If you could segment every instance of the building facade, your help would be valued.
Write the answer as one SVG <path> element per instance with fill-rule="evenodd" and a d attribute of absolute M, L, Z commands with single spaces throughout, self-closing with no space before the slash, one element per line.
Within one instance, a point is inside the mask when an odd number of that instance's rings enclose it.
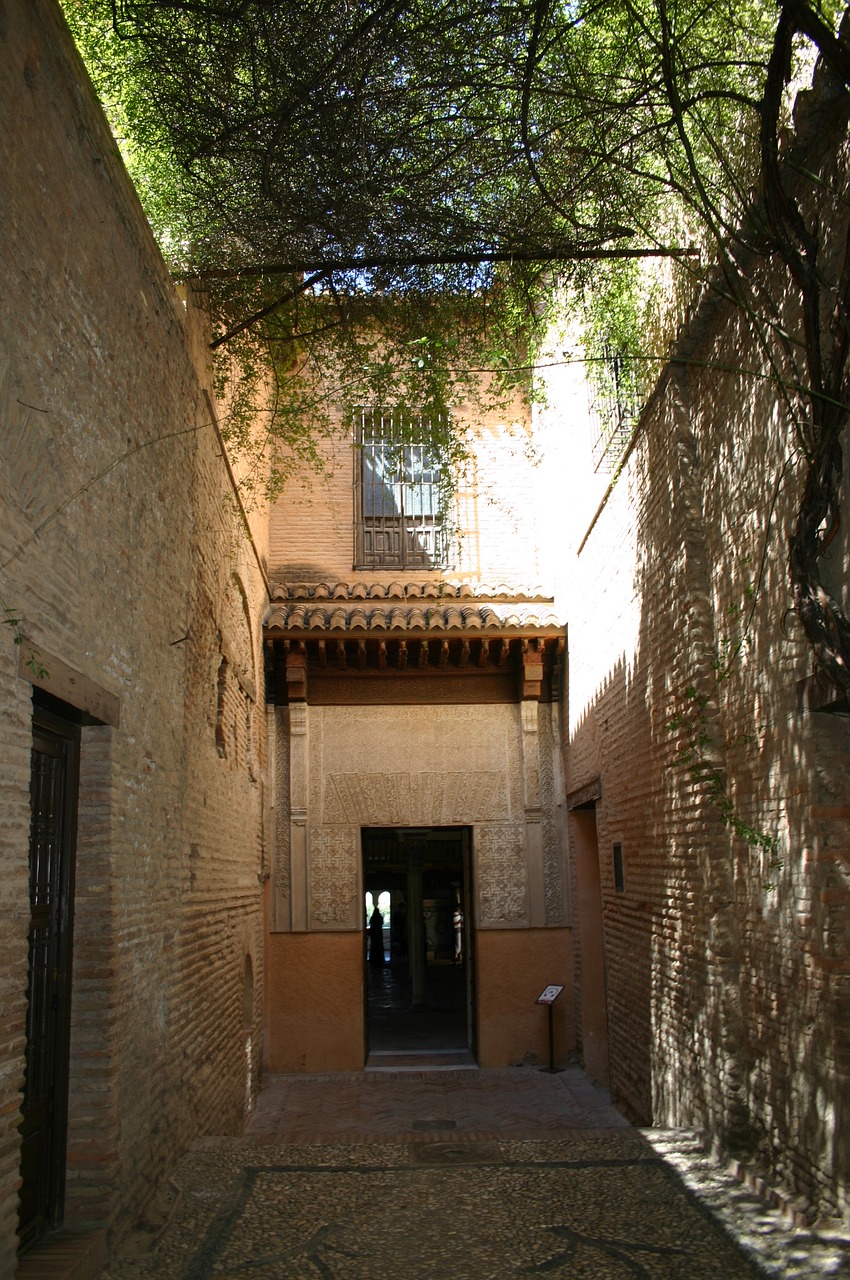
<path fill-rule="evenodd" d="M 530 585 L 540 568 L 537 470 L 527 457 L 533 433 L 528 409 L 518 404 L 516 419 L 469 423 L 471 458 L 459 483 L 439 476 L 439 457 L 429 448 L 427 424 L 418 422 L 402 444 L 394 441 L 392 412 L 338 410 L 337 431 L 321 478 L 293 480 L 270 513 L 272 599 L 265 623 L 276 818 L 271 886 L 267 1050 L 272 1070 L 360 1069 L 369 1054 L 369 1004 L 366 1000 L 365 892 L 390 894 L 392 915 L 401 902 L 410 944 L 400 960 L 390 939 L 388 960 L 402 966 L 413 1004 L 427 1004 L 428 969 L 450 962 L 451 919 L 456 908 L 462 912 L 466 1017 L 463 1044 L 481 1065 L 498 1067 L 546 1057 L 547 1019 L 535 999 L 548 984 L 572 985 L 572 961 L 559 722 L 566 634 L 549 587 Z M 573 1048 L 571 1005 L 566 999 L 558 1009 L 557 1043 L 562 1060 Z"/>

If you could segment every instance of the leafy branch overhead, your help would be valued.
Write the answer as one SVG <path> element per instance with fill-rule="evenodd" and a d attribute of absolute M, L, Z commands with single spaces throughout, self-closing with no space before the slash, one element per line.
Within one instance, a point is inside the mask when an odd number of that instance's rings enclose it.
<path fill-rule="evenodd" d="M 524 385 L 554 297 L 583 298 L 586 331 L 622 353 L 625 342 L 639 358 L 648 325 L 635 259 L 669 258 L 679 300 L 707 282 L 740 308 L 779 387 L 798 386 L 786 401 L 810 474 L 790 555 L 795 604 L 820 661 L 845 689 L 850 685 L 850 630 L 822 580 L 823 555 L 837 525 L 842 430 L 846 421 L 850 269 L 810 210 L 828 177 L 799 167 L 792 184 L 782 141 L 791 127 L 792 84 L 802 85 L 816 57 L 837 86 L 832 117 L 845 119 L 850 58 L 834 0 L 718 0 L 287 0 L 63 0 L 68 17 L 123 147 L 147 212 L 173 270 L 208 293 L 216 350 L 227 351 L 249 394 L 265 369 L 274 369 L 280 391 L 269 432 L 309 454 L 311 435 L 330 401 L 404 404 L 429 409 L 480 396 L 503 403 Z M 788 286 L 802 298 L 799 332 L 789 339 L 782 299 L 753 288 L 753 262 L 771 256 L 785 265 Z M 683 314 L 674 308 L 654 329 L 670 338 Z M 834 223 L 847 218 L 836 188 Z"/>
<path fill-rule="evenodd" d="M 315 328 L 307 314 L 316 292 L 335 305 L 339 297 L 455 293 L 485 297 L 498 318 L 507 293 L 516 306 L 509 323 L 491 334 L 497 348 L 533 327 L 530 297 L 546 268 L 621 256 L 669 254 L 688 262 L 691 228 L 684 213 L 702 198 L 690 178 L 665 80 L 665 44 L 655 7 L 630 4 L 416 0 L 223 3 L 203 0 L 65 0 L 69 17 L 127 150 L 146 208 L 175 269 L 204 279 L 225 335 L 254 315 L 291 330 L 294 290 L 302 290 L 296 323 Z M 772 32 L 772 11 L 758 4 L 726 9 L 679 6 L 675 22 L 677 73 L 689 90 L 678 106 L 706 170 L 705 189 L 716 204 L 745 181 Z M 723 138 L 702 138 L 706 119 Z"/>

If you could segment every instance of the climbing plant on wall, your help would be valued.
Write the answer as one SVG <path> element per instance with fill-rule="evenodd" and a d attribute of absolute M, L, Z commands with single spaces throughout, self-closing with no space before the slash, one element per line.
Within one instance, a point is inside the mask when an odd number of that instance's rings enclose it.
<path fill-rule="evenodd" d="M 810 195 L 824 177 L 795 170 L 786 149 L 794 91 L 816 58 L 835 84 L 835 110 L 845 112 L 850 56 L 840 30 L 841 7 L 828 0 L 745 0 L 707 4 L 694 0 L 292 0 L 286 6 L 266 0 L 64 0 L 66 12 L 123 146 L 153 226 L 174 272 L 207 292 L 224 375 L 237 369 L 247 404 L 262 372 L 272 369 L 279 389 L 268 433 L 307 455 L 325 403 L 338 397 L 433 407 L 477 395 L 502 404 L 528 381 L 555 281 L 577 286 L 589 331 L 603 342 L 615 329 L 618 348 L 645 366 L 663 350 L 646 351 L 647 306 L 629 282 L 627 264 L 665 258 L 675 264 L 677 306 L 692 287 L 717 289 L 742 309 L 788 410 L 808 472 L 788 561 L 796 608 L 821 664 L 843 689 L 850 687 L 850 627 L 823 583 L 822 561 L 837 526 L 848 391 L 850 268 L 831 231 L 813 219 Z M 766 255 L 782 261 L 802 304 L 799 331 L 790 336 L 776 301 L 751 288 L 752 262 Z M 660 342 L 680 317 L 675 307 L 654 323 Z M 250 420 L 235 396 L 230 429 Z"/>

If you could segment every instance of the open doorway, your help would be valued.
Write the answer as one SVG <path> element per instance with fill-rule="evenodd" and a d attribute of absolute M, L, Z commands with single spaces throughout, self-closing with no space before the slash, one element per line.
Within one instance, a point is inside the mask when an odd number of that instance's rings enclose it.
<path fill-rule="evenodd" d="M 413 1066 L 417 1057 L 442 1058 L 447 1064 L 474 1061 L 475 1030 L 470 837 L 468 828 L 363 828 L 362 835 L 365 939 L 365 1006 L 366 1052 L 371 1067 L 383 1058 L 409 1057 Z"/>

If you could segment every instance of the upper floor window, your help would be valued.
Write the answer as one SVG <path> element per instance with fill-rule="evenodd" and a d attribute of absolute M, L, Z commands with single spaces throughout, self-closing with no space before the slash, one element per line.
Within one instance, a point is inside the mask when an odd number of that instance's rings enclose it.
<path fill-rule="evenodd" d="M 404 418 L 390 411 L 364 408 L 355 415 L 356 453 L 356 567 L 427 568 L 445 563 L 447 536 L 444 507 L 446 485 L 435 432 L 430 420 L 420 415 Z"/>
<path fill-rule="evenodd" d="M 613 472 L 617 467 L 630 440 L 640 415 L 642 400 L 636 381 L 635 364 L 605 343 L 591 361 L 588 382 L 588 402 L 594 471 Z"/>

